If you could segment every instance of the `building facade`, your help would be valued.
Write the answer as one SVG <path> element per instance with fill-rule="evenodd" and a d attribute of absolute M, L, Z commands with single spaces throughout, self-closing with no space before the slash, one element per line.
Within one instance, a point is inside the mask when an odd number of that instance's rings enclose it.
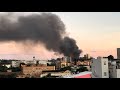
<path fill-rule="evenodd" d="M 33 76 L 38 75 L 41 76 L 39 75 L 43 72 L 42 71 L 55 70 L 55 66 L 52 66 L 40 65 L 35 66 L 37 65 L 28 66 L 24 65 L 22 67 L 22 72 L 24 75 L 28 75 Z"/>
<path fill-rule="evenodd" d="M 110 78 L 120 78 L 120 65 L 117 63 L 115 62 L 117 61 L 113 61 L 109 63 L 109 72 Z"/>
<path fill-rule="evenodd" d="M 12 61 L 12 67 L 19 67 L 21 62 L 23 61 L 18 60 L 20 61 Z"/>
<path fill-rule="evenodd" d="M 108 58 L 97 57 L 99 58 L 95 59 L 92 59 L 91 65 L 92 77 L 93 78 L 109 78 L 109 74 L 108 63 Z"/>
<path fill-rule="evenodd" d="M 117 59 L 120 59 L 120 48 L 117 48 Z"/>

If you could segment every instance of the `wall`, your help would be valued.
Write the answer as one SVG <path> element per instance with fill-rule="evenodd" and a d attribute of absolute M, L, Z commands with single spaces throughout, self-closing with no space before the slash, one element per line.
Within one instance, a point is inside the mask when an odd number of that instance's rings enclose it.
<path fill-rule="evenodd" d="M 92 74 L 92 78 L 102 78 L 102 71 L 101 64 L 101 60 L 93 59 L 92 60 L 91 64 Z"/>
<path fill-rule="evenodd" d="M 48 61 L 42 60 L 37 61 L 40 63 L 38 64 L 46 64 L 47 66 Z"/>
<path fill-rule="evenodd" d="M 117 59 L 120 59 L 120 48 L 117 48 Z"/>
<path fill-rule="evenodd" d="M 12 67 L 19 67 L 21 62 L 22 61 L 12 61 Z"/>
<path fill-rule="evenodd" d="M 109 68 L 110 74 L 109 72 L 110 78 L 117 78 L 117 76 L 116 65 L 113 65 L 109 66 Z"/>
<path fill-rule="evenodd" d="M 28 74 L 41 73 L 42 71 L 55 70 L 55 66 L 23 66 L 22 68 L 23 74 Z"/>
<path fill-rule="evenodd" d="M 101 58 L 101 63 L 102 67 L 101 65 L 102 69 L 102 78 L 109 78 L 109 74 L 108 63 L 108 59 L 106 58 Z M 105 74 L 106 72 L 106 76 Z"/>
<path fill-rule="evenodd" d="M 84 61 L 79 61 L 78 60 L 77 65 L 85 65 L 90 66 L 91 61 L 86 61 L 88 60 Z"/>
<path fill-rule="evenodd" d="M 109 78 L 109 74 L 108 65 L 108 59 L 106 58 L 98 58 L 96 59 L 92 59 L 91 65 L 92 73 L 92 78 Z M 104 65 L 104 62 L 106 62 L 106 65 Z M 105 74 L 104 75 L 104 73 L 105 73 Z"/>

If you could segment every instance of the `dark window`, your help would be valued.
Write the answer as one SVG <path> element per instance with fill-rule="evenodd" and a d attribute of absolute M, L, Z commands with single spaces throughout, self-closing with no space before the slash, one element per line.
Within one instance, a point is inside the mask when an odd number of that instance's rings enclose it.
<path fill-rule="evenodd" d="M 105 60 L 104 65 L 106 65 L 106 61 Z"/>
<path fill-rule="evenodd" d="M 93 63 L 93 60 L 91 60 L 91 63 Z"/>
<path fill-rule="evenodd" d="M 104 72 L 104 76 L 107 76 L 107 74 L 108 73 Z"/>

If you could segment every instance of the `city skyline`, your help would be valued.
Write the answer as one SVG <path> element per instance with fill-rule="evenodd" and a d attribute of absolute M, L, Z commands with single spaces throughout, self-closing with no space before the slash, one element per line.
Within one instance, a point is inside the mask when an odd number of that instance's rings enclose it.
<path fill-rule="evenodd" d="M 101 56 L 107 56 L 111 54 L 115 57 L 116 57 L 117 48 L 119 48 L 119 42 L 120 26 L 120 13 L 118 12 L 51 12 L 59 16 L 65 25 L 66 26 L 66 30 L 69 36 L 73 38 L 77 41 L 77 46 L 78 44 L 79 48 L 83 50 L 83 51 L 82 55 L 87 53 L 94 57 Z M 15 55 L 24 54 L 28 54 L 37 55 L 41 57 L 48 56 L 47 58 L 51 57 L 49 58 L 55 57 L 54 54 L 46 50 L 44 47 L 40 46 L 35 47 L 35 49 L 30 51 L 33 51 L 31 52 L 26 52 L 28 51 L 23 52 L 23 51 L 17 48 L 17 47 L 21 47 L 21 49 L 23 49 L 25 48 L 20 46 L 20 45 L 13 42 L 7 43 L 0 42 L 1 43 L 0 48 L 1 51 L 0 54 L 1 55 L 0 58 L 3 57 L 1 58 L 7 57 L 4 55 L 17 54 Z M 16 13 L 18 14 L 16 15 L 21 14 L 23 13 Z M 27 14 L 29 14 L 24 12 L 23 14 Z"/>

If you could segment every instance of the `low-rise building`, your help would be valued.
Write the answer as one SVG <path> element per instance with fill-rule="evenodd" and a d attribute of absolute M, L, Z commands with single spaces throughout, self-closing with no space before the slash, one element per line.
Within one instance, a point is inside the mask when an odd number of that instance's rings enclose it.
<path fill-rule="evenodd" d="M 91 64 L 91 60 L 85 60 L 83 61 L 77 61 L 77 65 L 83 65 L 90 66 Z"/>
<path fill-rule="evenodd" d="M 63 61 L 61 63 L 61 68 L 63 68 L 71 65 L 71 63 Z"/>
<path fill-rule="evenodd" d="M 8 68 L 12 67 L 11 66 L 11 64 L 4 64 L 1 66 L 6 66 Z"/>
<path fill-rule="evenodd" d="M 19 62 L 17 59 L 16 61 L 12 61 L 12 67 L 19 67 L 21 65 L 19 64 L 23 62 L 19 60 Z"/>
<path fill-rule="evenodd" d="M 120 78 L 120 63 L 116 63 L 116 61 L 111 61 L 113 62 L 109 62 L 109 72 L 110 78 Z"/>
<path fill-rule="evenodd" d="M 34 60 L 31 60 L 27 61 L 27 60 L 22 63 L 29 64 L 35 64 L 38 63 Z"/>
<path fill-rule="evenodd" d="M 37 60 L 38 65 L 39 64 L 43 64 L 47 65 L 49 62 L 45 60 Z"/>
<path fill-rule="evenodd" d="M 55 66 L 51 66 L 41 65 L 32 65 L 30 66 L 22 65 L 22 70 L 23 74 L 33 76 L 37 76 L 35 75 L 39 76 L 41 76 L 39 75 L 43 72 L 42 71 L 55 70 Z"/>
<path fill-rule="evenodd" d="M 92 74 L 92 78 L 109 78 L 109 73 L 108 62 L 108 58 L 97 57 L 99 58 L 95 59 L 92 59 L 91 66 Z"/>

